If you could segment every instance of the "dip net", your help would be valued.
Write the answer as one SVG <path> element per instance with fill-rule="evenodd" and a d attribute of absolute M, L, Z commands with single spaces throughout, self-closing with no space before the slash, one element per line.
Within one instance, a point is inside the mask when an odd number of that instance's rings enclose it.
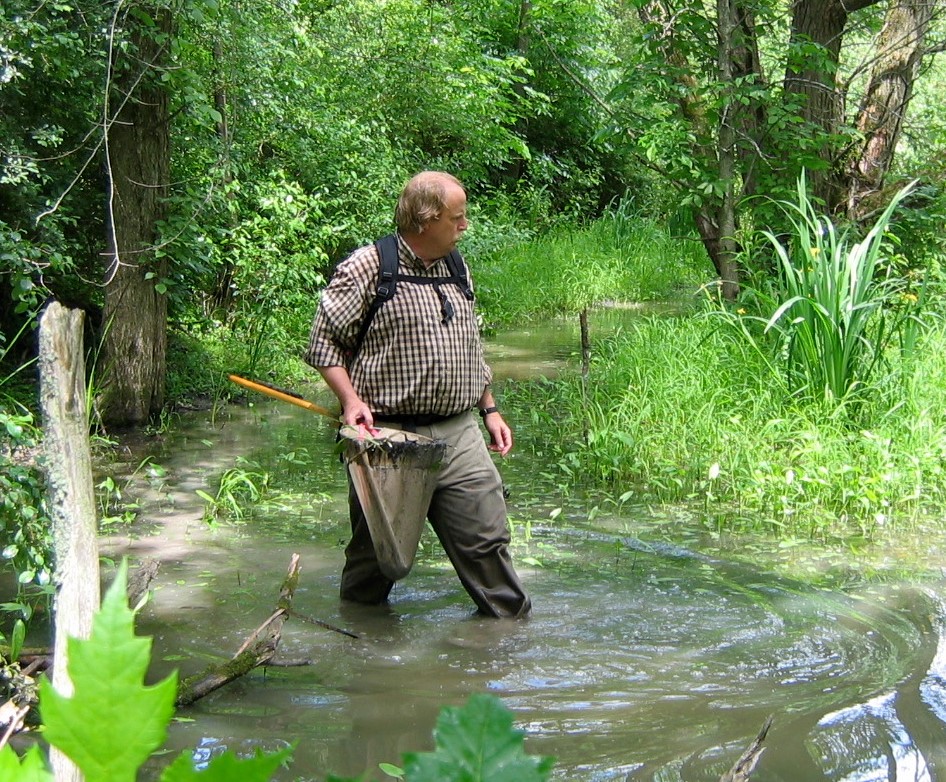
<path fill-rule="evenodd" d="M 389 579 L 398 580 L 406 576 L 412 567 L 441 465 L 446 451 L 446 443 L 411 432 L 385 428 L 369 430 L 345 425 L 339 431 L 344 446 L 343 455 L 357 495 L 365 515 L 380 568 Z"/>

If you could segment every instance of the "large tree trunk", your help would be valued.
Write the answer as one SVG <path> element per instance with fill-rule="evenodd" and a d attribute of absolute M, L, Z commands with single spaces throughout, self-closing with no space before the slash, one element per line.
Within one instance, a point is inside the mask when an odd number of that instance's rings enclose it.
<path fill-rule="evenodd" d="M 157 29 L 145 30 L 130 15 L 126 21 L 135 28 L 132 34 L 134 57 L 114 65 L 119 74 L 112 102 L 121 106 L 107 130 L 109 195 L 107 267 L 105 297 L 104 379 L 99 411 L 104 423 L 121 425 L 142 424 L 163 408 L 165 387 L 167 299 L 156 287 L 167 275 L 167 258 L 155 252 L 156 223 L 165 216 L 163 203 L 169 178 L 169 114 L 167 93 L 157 81 L 156 69 L 165 59 L 166 36 L 155 37 L 170 31 L 171 19 L 167 9 L 150 8 Z"/>
<path fill-rule="evenodd" d="M 844 95 L 838 88 L 837 79 L 841 46 L 850 13 L 875 4 L 880 0 L 798 0 L 794 4 L 789 46 L 792 51 L 785 74 L 784 89 L 787 98 L 798 97 L 801 102 L 801 116 L 812 125 L 816 133 L 835 134 L 841 126 L 845 114 Z M 830 143 L 824 143 L 818 152 L 825 163 L 824 171 L 810 173 L 809 181 L 813 194 L 825 201 L 830 212 L 843 201 L 844 193 L 835 171 L 837 150 Z"/>
<path fill-rule="evenodd" d="M 906 111 L 924 52 L 924 40 L 932 17 L 933 5 L 931 0 L 903 0 L 890 6 L 877 43 L 878 54 L 871 73 L 869 84 L 856 121 L 857 130 L 862 134 L 863 142 L 848 169 L 847 212 L 850 218 L 859 219 L 886 205 L 871 197 L 880 195 L 886 175 L 890 168 Z"/>

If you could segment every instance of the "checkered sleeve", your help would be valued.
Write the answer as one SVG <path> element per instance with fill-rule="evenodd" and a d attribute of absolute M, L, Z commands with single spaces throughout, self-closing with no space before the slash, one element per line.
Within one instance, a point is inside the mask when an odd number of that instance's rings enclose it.
<path fill-rule="evenodd" d="M 377 252 L 372 244 L 358 250 L 338 265 L 328 285 L 322 293 L 310 331 L 308 346 L 303 356 L 304 360 L 313 367 L 347 366 L 362 322 L 374 297 L 379 261 Z"/>

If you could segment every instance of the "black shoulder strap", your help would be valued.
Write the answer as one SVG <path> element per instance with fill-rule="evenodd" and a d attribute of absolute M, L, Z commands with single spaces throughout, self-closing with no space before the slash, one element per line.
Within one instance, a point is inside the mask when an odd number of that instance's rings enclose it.
<path fill-rule="evenodd" d="M 383 304 L 394 296 L 396 290 L 397 276 L 397 271 L 399 263 L 398 244 L 396 235 L 390 234 L 379 239 L 374 243 L 380 259 L 378 281 L 374 298 L 368 310 L 362 323 L 351 354 L 352 360 L 360 350 L 372 321 Z"/>
<path fill-rule="evenodd" d="M 373 319 L 382 306 L 395 295 L 398 276 L 399 256 L 397 235 L 389 234 L 375 241 L 375 245 L 380 259 L 379 274 L 375 297 L 369 307 L 361 326 L 351 356 L 352 360 L 360 350 Z M 453 249 L 446 259 L 450 275 L 449 281 L 458 285 L 466 298 L 470 301 L 474 301 L 474 294 L 467 275 L 462 257 L 457 249 Z M 437 282 L 434 278 L 412 278 L 419 282 Z"/>
<path fill-rule="evenodd" d="M 462 257 L 457 249 L 453 249 L 447 257 L 446 261 L 452 277 L 463 293 L 464 296 L 470 301 L 474 301 L 474 294 L 467 275 Z"/>

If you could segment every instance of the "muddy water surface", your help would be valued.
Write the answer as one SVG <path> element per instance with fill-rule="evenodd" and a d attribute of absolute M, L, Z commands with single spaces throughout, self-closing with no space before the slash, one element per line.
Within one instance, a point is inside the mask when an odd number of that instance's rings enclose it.
<path fill-rule="evenodd" d="M 141 519 L 130 529 L 114 528 L 102 544 L 111 556 L 154 557 L 162 562 L 153 599 L 140 613 L 139 632 L 154 637 L 155 677 L 177 668 L 184 676 L 231 655 L 271 613 L 292 553 L 300 554 L 303 574 L 292 605 L 300 615 L 285 624 L 279 657 L 306 665 L 258 670 L 182 711 L 170 730 L 169 749 L 190 752 L 198 765 L 225 748 L 243 753 L 295 744 L 294 762 L 279 780 L 324 780 L 329 773 L 385 780 L 378 763 L 399 763 L 403 752 L 432 749 L 431 730 L 442 706 L 462 704 L 472 693 L 492 692 L 512 711 L 530 753 L 553 755 L 557 780 L 718 780 L 770 716 L 775 718 L 755 780 L 946 780 L 946 648 L 938 583 L 888 583 L 835 592 L 815 589 L 774 574 L 763 560 L 748 566 L 698 544 L 698 537 L 665 535 L 672 524 L 645 508 L 592 516 L 578 499 L 535 500 L 541 468 L 523 447 L 500 465 L 509 486 L 519 568 L 534 598 L 534 616 L 523 622 L 478 619 L 432 535 L 425 538 L 415 570 L 396 587 L 388 608 L 343 609 L 336 598 L 347 530 L 343 470 L 334 454 L 331 423 L 289 405 L 257 398 L 252 405 L 184 415 L 171 433 L 128 445 L 125 463 L 109 469 L 137 474 L 131 487 L 142 503 Z M 538 333 L 502 335 L 489 345 L 497 373 L 505 378 L 554 373 L 572 351 L 573 329 L 560 324 Z M 240 521 L 205 522 L 205 504 L 196 491 L 215 492 L 222 472 L 232 468 L 269 475 L 270 488 L 262 504 Z M 164 468 L 165 477 L 148 479 L 140 466 L 147 457 Z M 357 640 L 306 621 L 306 617 L 357 633 Z M 157 758 L 143 778 L 155 779 L 166 758 Z"/>

